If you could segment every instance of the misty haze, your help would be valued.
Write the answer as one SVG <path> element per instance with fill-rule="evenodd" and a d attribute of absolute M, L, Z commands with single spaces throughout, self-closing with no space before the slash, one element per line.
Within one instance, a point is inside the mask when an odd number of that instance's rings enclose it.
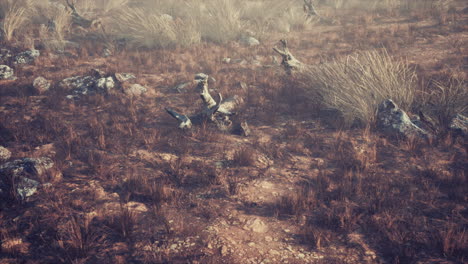
<path fill-rule="evenodd" d="M 468 263 L 468 85 L 468 1 L 462 0 L 31 0 L 0 0 L 0 264 L 73 263 L 283 264 L 333 264 Z"/>

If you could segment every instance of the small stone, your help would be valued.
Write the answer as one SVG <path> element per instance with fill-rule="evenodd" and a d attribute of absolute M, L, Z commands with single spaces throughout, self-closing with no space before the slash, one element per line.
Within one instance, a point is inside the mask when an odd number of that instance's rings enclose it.
<path fill-rule="evenodd" d="M 109 77 L 105 78 L 101 78 L 97 80 L 96 85 L 97 88 L 102 90 L 106 92 L 110 92 L 115 86 L 115 83 L 113 78 L 112 77 Z"/>
<path fill-rule="evenodd" d="M 256 218 L 248 220 L 244 228 L 245 229 L 250 230 L 257 233 L 264 233 L 268 231 L 268 226 L 261 220 L 257 218 Z"/>
<path fill-rule="evenodd" d="M 248 46 L 255 46 L 260 45 L 260 43 L 256 38 L 252 37 L 244 37 L 240 39 L 240 42 L 245 45 Z"/>
<path fill-rule="evenodd" d="M 228 254 L 228 247 L 224 245 L 223 245 L 220 250 L 221 255 L 223 256 L 227 256 Z"/>
<path fill-rule="evenodd" d="M 255 243 L 253 242 L 249 242 L 247 245 L 250 247 L 254 247 L 255 245 Z"/>
<path fill-rule="evenodd" d="M 133 79 L 136 79 L 136 76 L 134 74 L 130 73 L 115 73 L 115 77 L 118 82 L 123 83 Z"/>
<path fill-rule="evenodd" d="M 265 239 L 265 241 L 269 242 L 273 241 L 272 237 L 268 236 L 266 236 Z"/>
<path fill-rule="evenodd" d="M 25 51 L 20 53 L 15 56 L 13 64 L 28 64 L 33 62 L 36 58 L 40 56 L 40 54 L 39 50 L 33 49 L 31 50 Z"/>
<path fill-rule="evenodd" d="M 303 253 L 299 253 L 298 256 L 298 257 L 302 259 L 306 257 L 305 256 Z"/>
<path fill-rule="evenodd" d="M 14 75 L 14 70 L 8 66 L 6 65 L 0 65 L 0 80 L 14 80 L 17 78 Z"/>
<path fill-rule="evenodd" d="M 223 63 L 228 64 L 231 62 L 231 58 L 227 57 L 228 58 L 223 58 L 222 61 Z"/>
<path fill-rule="evenodd" d="M 174 250 L 177 249 L 178 245 L 176 244 L 172 244 L 170 247 L 170 249 Z"/>
<path fill-rule="evenodd" d="M 11 157 L 11 152 L 6 148 L 2 146 L 0 146 L 0 162 L 3 162 L 7 160 Z"/>
<path fill-rule="evenodd" d="M 279 255 L 280 254 L 277 250 L 271 249 L 270 249 L 268 253 L 271 255 Z"/>
<path fill-rule="evenodd" d="M 37 77 L 33 82 L 33 86 L 36 91 L 41 94 L 48 91 L 51 85 L 51 82 L 46 79 L 45 78 L 40 76 L 41 77 Z"/>
<path fill-rule="evenodd" d="M 147 88 L 139 84 L 132 84 L 129 88 L 125 89 L 124 90 L 125 94 L 130 95 L 128 96 L 133 96 L 138 97 L 147 92 Z"/>

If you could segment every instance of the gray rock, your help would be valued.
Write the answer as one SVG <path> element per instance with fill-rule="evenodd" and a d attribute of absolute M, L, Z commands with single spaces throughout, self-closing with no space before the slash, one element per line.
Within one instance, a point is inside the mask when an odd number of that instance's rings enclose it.
<path fill-rule="evenodd" d="M 96 81 L 96 88 L 101 90 L 104 91 L 109 92 L 115 87 L 115 83 L 113 77 L 109 77 L 105 78 L 101 78 Z"/>
<path fill-rule="evenodd" d="M 177 85 L 173 88 L 177 93 L 182 93 L 186 92 L 186 88 L 192 83 L 190 82 L 184 82 L 186 83 L 181 83 Z"/>
<path fill-rule="evenodd" d="M 16 191 L 18 195 L 19 195 L 21 200 L 24 200 L 29 197 L 36 193 L 37 190 L 40 184 L 39 182 L 25 177 L 20 177 L 18 182 L 16 182 Z"/>
<path fill-rule="evenodd" d="M 19 196 L 19 198 L 23 200 L 32 195 L 36 192 L 40 182 L 29 178 L 42 175 L 48 170 L 53 167 L 54 163 L 51 159 L 43 157 L 44 158 L 25 158 L 6 163 L 0 166 L 0 193 L 4 193 L 9 188 L 11 188 L 11 183 L 6 179 L 14 179 L 16 191 Z"/>
<path fill-rule="evenodd" d="M 59 83 L 59 87 L 66 90 L 67 91 L 73 91 L 74 93 L 81 94 L 88 94 L 89 91 L 93 90 L 97 80 L 95 77 L 89 76 L 73 76 L 75 77 L 70 77 L 63 80 Z"/>
<path fill-rule="evenodd" d="M 28 64 L 34 62 L 36 58 L 40 56 L 40 54 L 39 50 L 32 49 L 32 50 L 25 51 L 20 53 L 15 56 L 13 63 L 16 64 Z"/>
<path fill-rule="evenodd" d="M 118 82 L 123 83 L 129 81 L 133 79 L 136 79 L 136 76 L 131 73 L 115 73 L 115 77 Z"/>
<path fill-rule="evenodd" d="M 10 50 L 6 49 L 2 49 L 4 48 L 0 49 L 0 63 L 8 63 L 13 56 L 13 55 Z"/>
<path fill-rule="evenodd" d="M 0 80 L 14 80 L 17 78 L 14 75 L 14 70 L 8 66 L 6 65 L 0 65 Z"/>
<path fill-rule="evenodd" d="M 125 89 L 124 90 L 125 94 L 130 95 L 128 96 L 133 96 L 138 97 L 147 92 L 147 88 L 139 84 L 132 84 L 131 86 Z"/>
<path fill-rule="evenodd" d="M 112 51 L 110 49 L 106 48 L 105 48 L 102 53 L 103 58 L 104 57 L 108 57 L 112 56 Z"/>
<path fill-rule="evenodd" d="M 248 220 L 246 224 L 243 229 L 245 230 L 249 230 L 258 233 L 265 233 L 267 232 L 269 228 L 268 227 L 263 221 L 258 218 L 254 218 L 249 220 Z"/>
<path fill-rule="evenodd" d="M 36 91 L 40 93 L 43 93 L 49 90 L 52 83 L 43 77 L 37 77 L 33 82 L 33 86 Z"/>
<path fill-rule="evenodd" d="M 260 42 L 255 38 L 250 36 L 248 37 L 244 37 L 240 39 L 240 41 L 243 45 L 250 46 L 256 46 L 260 44 Z"/>
<path fill-rule="evenodd" d="M 11 156 L 11 152 L 6 148 L 2 146 L 0 146 L 0 162 L 2 162 L 8 160 Z"/>
<path fill-rule="evenodd" d="M 387 99 L 380 104 L 378 108 L 376 128 L 380 131 L 389 136 L 395 138 L 400 138 L 398 137 L 407 138 L 415 137 L 424 138 L 428 138 L 430 134 L 413 123 L 405 112 L 396 105 L 391 99 Z"/>
<path fill-rule="evenodd" d="M 450 130 L 454 132 L 456 136 L 457 135 L 460 135 L 466 138 L 468 135 L 468 117 L 465 116 L 461 114 L 457 114 L 452 120 L 449 126 Z"/>

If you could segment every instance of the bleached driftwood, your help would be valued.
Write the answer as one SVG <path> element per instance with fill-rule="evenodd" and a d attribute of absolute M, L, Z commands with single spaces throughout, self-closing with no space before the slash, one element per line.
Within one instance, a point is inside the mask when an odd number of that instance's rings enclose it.
<path fill-rule="evenodd" d="M 317 16 L 319 16 L 313 4 L 312 0 L 304 0 L 304 4 L 303 6 L 304 10 L 306 13 L 308 17 Z"/>
<path fill-rule="evenodd" d="M 285 39 L 281 39 L 283 40 L 280 40 L 281 48 L 282 49 L 280 49 L 276 47 L 273 48 L 274 51 L 281 55 L 282 59 L 281 65 L 282 65 L 287 74 L 291 75 L 295 72 L 301 72 L 305 70 L 306 69 L 306 65 L 301 62 L 294 57 L 290 52 L 287 46 L 287 42 Z"/>
<path fill-rule="evenodd" d="M 70 9 L 72 13 L 72 24 L 74 25 L 85 29 L 90 28 L 96 28 L 102 25 L 100 19 L 92 19 L 94 20 L 87 19 L 81 16 L 77 11 L 75 5 L 75 1 L 71 0 L 72 1 L 66 0 L 66 3 Z"/>
<path fill-rule="evenodd" d="M 208 75 L 204 74 L 196 74 L 195 80 L 197 83 L 197 90 L 199 93 L 204 105 L 200 112 L 190 116 L 183 114 L 181 114 L 170 108 L 165 108 L 166 111 L 179 122 L 179 128 L 184 129 L 190 129 L 194 125 L 199 125 L 208 122 L 214 123 L 220 130 L 226 131 L 230 131 L 234 128 L 233 121 L 229 118 L 235 114 L 235 110 L 243 100 L 236 96 L 223 100 L 222 95 L 218 92 L 218 102 L 211 95 L 208 88 Z"/>

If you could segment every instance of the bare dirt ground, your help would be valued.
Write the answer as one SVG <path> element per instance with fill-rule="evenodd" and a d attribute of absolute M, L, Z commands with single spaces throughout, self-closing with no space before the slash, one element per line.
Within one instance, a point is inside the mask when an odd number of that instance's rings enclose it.
<path fill-rule="evenodd" d="M 0 262 L 5 263 L 462 263 L 467 261 L 467 141 L 446 136 L 431 144 L 387 139 L 371 129 L 334 129 L 321 122 L 278 65 L 274 65 L 272 48 L 281 37 L 270 35 L 258 47 L 245 47 L 234 42 L 223 46 L 208 44 L 186 49 L 162 50 L 120 51 L 108 58 L 101 57 L 92 45 L 85 42 L 67 56 L 50 54 L 39 57 L 34 64 L 17 68 L 17 81 L 0 81 L 0 104 L 1 144 L 13 152 L 13 158 L 49 156 L 55 161 L 55 170 L 38 180 L 46 184 L 26 202 L 3 202 L 0 214 L 1 240 Z M 417 69 L 421 87 L 429 85 L 432 79 L 442 80 L 450 74 L 466 77 L 468 17 L 465 11 L 458 10 L 443 21 L 427 17 L 354 14 L 334 25 L 318 24 L 308 31 L 288 33 L 289 48 L 303 63 L 314 64 L 358 51 L 385 47 L 392 56 L 406 59 Z M 181 94 L 173 88 L 178 84 L 190 81 L 197 72 L 204 72 L 215 78 L 210 87 L 226 96 L 239 95 L 245 100 L 240 115 L 248 121 L 253 135 L 245 137 L 220 132 L 208 125 L 184 133 L 163 108 L 168 106 L 186 113 L 194 112 L 200 107 L 198 95 L 190 84 Z M 131 72 L 149 90 L 143 97 L 132 98 L 122 94 L 84 96 L 73 101 L 56 85 L 61 79 L 85 73 L 95 68 L 108 72 Z M 57 83 L 44 95 L 33 91 L 30 84 L 38 75 Z M 228 56 L 232 63 L 222 63 Z"/>

